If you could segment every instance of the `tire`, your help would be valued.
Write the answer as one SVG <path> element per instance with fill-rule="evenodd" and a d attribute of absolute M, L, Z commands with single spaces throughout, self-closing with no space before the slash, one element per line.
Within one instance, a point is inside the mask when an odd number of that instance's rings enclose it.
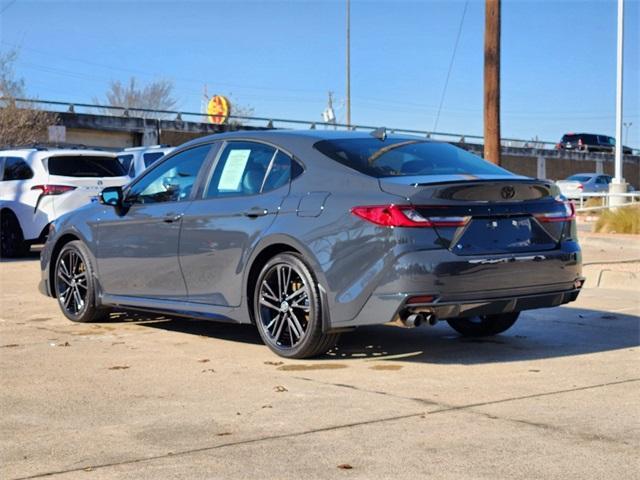
<path fill-rule="evenodd" d="M 3 211 L 0 215 L 0 257 L 5 258 L 14 258 L 24 256 L 29 252 L 29 244 L 24 241 L 23 233 L 18 220 L 12 211 Z"/>
<path fill-rule="evenodd" d="M 448 319 L 447 322 L 452 328 L 464 336 L 479 337 L 497 335 L 507 330 L 515 324 L 519 316 L 520 312 L 471 317 L 467 318 L 458 318 Z"/>
<path fill-rule="evenodd" d="M 322 316 L 321 303 L 317 281 L 310 268 L 299 254 L 287 253 L 275 255 L 262 269 L 254 286 L 253 305 L 254 318 L 259 333 L 264 343 L 277 355 L 287 358 L 308 358 L 325 353 L 336 344 L 340 334 L 327 334 L 322 332 Z"/>
<path fill-rule="evenodd" d="M 54 275 L 53 289 L 63 314 L 70 320 L 76 322 L 89 322 L 102 321 L 108 318 L 110 310 L 97 306 L 94 270 L 90 260 L 91 257 L 87 248 L 81 241 L 72 241 L 64 245 L 56 260 Z"/>

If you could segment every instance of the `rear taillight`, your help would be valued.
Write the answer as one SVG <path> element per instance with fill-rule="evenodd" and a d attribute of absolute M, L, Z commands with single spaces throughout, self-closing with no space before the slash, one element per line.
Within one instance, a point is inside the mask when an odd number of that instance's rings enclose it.
<path fill-rule="evenodd" d="M 418 212 L 414 206 L 390 204 L 392 205 L 372 206 L 359 206 L 351 209 L 351 213 L 365 220 L 380 226 L 393 227 L 458 227 L 466 225 L 470 217 L 460 216 L 433 216 L 425 217 Z"/>
<path fill-rule="evenodd" d="M 582 190 L 584 189 L 584 185 L 580 184 L 576 187 L 578 190 Z"/>
<path fill-rule="evenodd" d="M 558 211 L 540 214 L 536 214 L 535 216 L 539 221 L 544 222 L 561 222 L 570 221 L 575 218 L 575 209 L 574 204 L 570 201 L 561 202 L 564 209 Z"/>
<path fill-rule="evenodd" d="M 31 190 L 41 190 L 41 196 L 54 195 L 58 195 L 77 189 L 73 186 L 63 185 L 54 185 L 49 184 L 45 185 L 36 185 L 31 188 Z"/>

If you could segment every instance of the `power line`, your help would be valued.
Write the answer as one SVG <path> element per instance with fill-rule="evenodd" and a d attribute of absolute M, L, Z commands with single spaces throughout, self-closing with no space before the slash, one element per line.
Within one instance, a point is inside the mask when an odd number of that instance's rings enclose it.
<path fill-rule="evenodd" d="M 467 10 L 468 6 L 469 0 L 466 0 L 463 9 L 455 42 L 454 47 L 450 61 L 446 78 L 441 97 L 439 107 L 437 112 L 433 130 L 436 131 L 440 116 L 448 85 L 457 50 L 462 31 Z"/>
<path fill-rule="evenodd" d="M 6 10 L 8 10 L 12 5 L 16 3 L 17 0 L 12 0 L 1 9 L 3 10 L 0 10 L 0 14 L 4 14 Z"/>

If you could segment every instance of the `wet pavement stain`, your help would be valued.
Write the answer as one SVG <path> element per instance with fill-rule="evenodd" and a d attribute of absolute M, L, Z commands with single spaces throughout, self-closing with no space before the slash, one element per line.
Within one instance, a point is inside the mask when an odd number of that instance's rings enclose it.
<path fill-rule="evenodd" d="M 375 365 L 368 368 L 372 370 L 389 371 L 396 371 L 401 369 L 404 367 L 401 365 Z"/>
<path fill-rule="evenodd" d="M 323 364 L 299 364 L 283 365 L 277 368 L 277 370 L 290 371 L 298 371 L 321 370 L 331 370 L 338 369 L 347 368 L 347 365 L 334 363 L 325 363 Z"/>

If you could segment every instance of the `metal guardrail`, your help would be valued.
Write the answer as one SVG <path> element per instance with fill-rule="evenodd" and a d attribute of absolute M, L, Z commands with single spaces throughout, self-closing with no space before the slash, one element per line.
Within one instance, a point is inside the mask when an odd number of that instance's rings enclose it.
<path fill-rule="evenodd" d="M 159 120 L 187 121 L 185 119 L 191 118 L 200 123 L 208 122 L 210 115 L 206 113 L 174 110 L 160 110 L 144 108 L 128 107 L 60 101 L 33 99 L 15 98 L 14 101 L 25 106 L 34 105 L 40 105 L 49 107 L 51 111 L 75 113 L 107 114 L 124 117 L 134 117 L 133 113 L 143 114 L 139 117 Z M 227 118 L 233 122 L 244 125 L 257 127 L 276 128 L 276 124 L 284 128 L 299 127 L 349 130 L 374 130 L 380 126 L 356 124 L 349 125 L 341 123 L 332 123 L 282 118 L 231 115 Z M 386 128 L 391 133 L 400 133 L 416 135 L 458 143 L 482 144 L 484 139 L 479 135 L 432 131 L 402 128 Z M 502 138 L 500 144 L 504 147 L 543 149 L 555 149 L 556 142 L 517 139 L 513 138 Z M 9 100 L 0 96 L 0 100 Z"/>
<path fill-rule="evenodd" d="M 602 192 L 582 193 L 580 196 L 576 205 L 576 213 L 596 211 L 629 206 L 640 204 L 640 191 L 633 191 L 635 192 L 618 193 Z M 599 198 L 603 200 L 602 205 L 590 207 L 585 207 L 585 202 L 591 198 Z M 628 198 L 631 200 L 622 204 L 611 205 L 611 197 L 622 198 Z"/>

